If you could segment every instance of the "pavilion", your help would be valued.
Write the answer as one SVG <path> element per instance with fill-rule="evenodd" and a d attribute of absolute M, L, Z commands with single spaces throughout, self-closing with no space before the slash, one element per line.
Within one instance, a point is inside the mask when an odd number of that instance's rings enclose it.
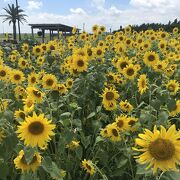
<path fill-rule="evenodd" d="M 31 25 L 32 35 L 34 38 L 34 29 L 38 29 L 42 31 L 42 42 L 44 42 L 45 35 L 45 31 L 48 30 L 50 35 L 50 40 L 54 39 L 53 38 L 54 31 L 56 31 L 58 36 L 58 40 L 60 38 L 59 33 L 60 32 L 61 32 L 66 36 L 68 34 L 72 34 L 72 31 L 73 27 L 62 24 L 29 24 L 30 27 Z M 78 33 L 79 31 L 81 29 L 78 29 Z"/>

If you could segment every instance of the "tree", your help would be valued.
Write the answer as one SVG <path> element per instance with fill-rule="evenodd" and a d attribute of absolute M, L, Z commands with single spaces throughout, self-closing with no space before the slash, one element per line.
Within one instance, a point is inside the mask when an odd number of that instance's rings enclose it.
<path fill-rule="evenodd" d="M 6 14 L 2 15 L 0 15 L 1 17 L 5 17 L 4 18 L 3 22 L 8 21 L 9 21 L 9 25 L 11 25 L 12 22 L 13 26 L 13 38 L 15 42 L 16 40 L 16 23 L 18 19 L 21 23 L 26 22 L 28 21 L 24 18 L 28 15 L 23 14 L 24 10 L 20 9 L 19 6 L 16 6 L 15 8 L 14 4 L 10 5 L 9 3 L 7 8 L 3 8 L 6 12 Z"/>

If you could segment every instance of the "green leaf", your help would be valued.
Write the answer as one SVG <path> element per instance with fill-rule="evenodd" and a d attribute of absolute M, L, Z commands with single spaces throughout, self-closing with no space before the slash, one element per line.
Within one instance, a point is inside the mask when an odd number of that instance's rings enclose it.
<path fill-rule="evenodd" d="M 28 164 L 32 162 L 34 156 L 35 150 L 35 149 L 28 147 L 27 146 L 24 150 L 25 156 L 26 161 Z"/>
<path fill-rule="evenodd" d="M 28 173 L 23 174 L 21 175 L 20 180 L 32 180 L 34 177 L 33 178 L 32 174 Z"/>
<path fill-rule="evenodd" d="M 164 174 L 161 179 L 164 180 L 176 180 L 180 179 L 180 173 L 178 172 L 168 172 Z"/>
<path fill-rule="evenodd" d="M 170 99 L 168 102 L 167 106 L 169 111 L 174 111 L 172 110 L 176 109 L 176 101 L 174 99 Z"/>
<path fill-rule="evenodd" d="M 75 151 L 76 154 L 79 160 L 80 159 L 81 161 L 82 155 L 82 147 L 77 147 Z"/>
<path fill-rule="evenodd" d="M 62 116 L 62 118 L 71 116 L 71 113 L 70 112 L 66 112 L 64 114 L 63 112 L 60 116 L 61 118 Z"/>
<path fill-rule="evenodd" d="M 95 116 L 96 114 L 97 113 L 94 112 L 90 113 L 87 117 L 87 119 L 89 119 Z"/>
<path fill-rule="evenodd" d="M 159 111 L 158 119 L 160 122 L 164 122 L 168 120 L 169 114 L 167 111 L 161 111 L 160 113 Z"/>
<path fill-rule="evenodd" d="M 7 179 L 7 177 L 5 177 L 9 174 L 8 171 L 9 167 L 8 166 L 6 163 L 2 163 L 1 165 L 0 163 L 0 178 L 3 179 Z"/>
<path fill-rule="evenodd" d="M 51 158 L 47 156 L 48 157 L 44 157 L 42 162 L 42 166 L 45 171 L 49 173 L 51 172 L 52 166 L 52 162 Z"/>

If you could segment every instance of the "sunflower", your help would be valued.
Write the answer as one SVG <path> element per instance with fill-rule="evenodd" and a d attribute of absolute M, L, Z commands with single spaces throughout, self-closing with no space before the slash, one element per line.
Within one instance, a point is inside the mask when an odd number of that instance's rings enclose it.
<path fill-rule="evenodd" d="M 162 51 L 166 50 L 167 46 L 167 44 L 166 40 L 161 40 L 158 44 L 158 48 Z"/>
<path fill-rule="evenodd" d="M 166 85 L 166 86 L 170 93 L 170 95 L 176 95 L 177 91 L 178 93 L 179 87 L 179 83 L 175 80 L 170 80 Z"/>
<path fill-rule="evenodd" d="M 7 82 L 8 81 L 10 69 L 6 66 L 2 65 L 0 65 L 0 81 L 6 81 Z"/>
<path fill-rule="evenodd" d="M 112 124 L 116 125 L 116 126 L 119 132 L 120 131 L 124 131 L 129 129 L 130 128 L 128 124 L 128 117 L 125 115 L 121 115 L 117 117 L 116 116 L 115 122 Z"/>
<path fill-rule="evenodd" d="M 25 79 L 24 74 L 22 71 L 18 70 L 13 70 L 10 75 L 11 82 L 17 85 L 22 83 Z"/>
<path fill-rule="evenodd" d="M 97 47 L 93 49 L 93 53 L 96 59 L 101 58 L 103 58 L 104 54 L 104 49 L 101 47 Z"/>
<path fill-rule="evenodd" d="M 117 103 L 114 99 L 114 101 L 104 102 L 103 100 L 102 104 L 103 102 L 103 106 L 106 110 L 110 111 L 114 111 L 113 110 L 117 109 Z"/>
<path fill-rule="evenodd" d="M 127 67 L 131 62 L 131 60 L 130 62 L 126 56 L 126 58 L 120 57 L 122 58 L 119 58 L 115 65 L 116 65 L 116 67 L 120 73 L 122 73 L 125 67 L 126 69 L 126 65 Z"/>
<path fill-rule="evenodd" d="M 131 112 L 133 110 L 133 106 L 126 100 L 124 101 L 120 100 L 122 101 L 118 104 L 120 105 L 120 109 L 125 112 Z"/>
<path fill-rule="evenodd" d="M 159 59 L 159 55 L 155 52 L 151 51 L 147 51 L 144 55 L 144 56 L 143 60 L 146 65 L 149 66 L 153 66 L 158 63 Z"/>
<path fill-rule="evenodd" d="M 36 56 L 38 56 L 42 55 L 43 50 L 41 46 L 37 45 L 33 47 L 32 53 Z"/>
<path fill-rule="evenodd" d="M 27 43 L 23 43 L 22 48 L 21 46 L 21 50 L 25 53 L 29 50 L 29 45 Z"/>
<path fill-rule="evenodd" d="M 44 56 L 39 56 L 37 59 L 36 63 L 38 64 L 36 65 L 42 66 L 44 64 L 45 58 Z"/>
<path fill-rule="evenodd" d="M 23 99 L 23 102 L 24 106 L 23 107 L 25 112 L 32 112 L 34 110 L 34 106 L 35 102 L 32 98 L 28 97 L 25 99 Z"/>
<path fill-rule="evenodd" d="M 43 101 L 44 93 L 37 89 L 38 88 L 32 87 L 27 87 L 27 93 L 30 98 L 32 98 L 35 102 L 40 103 Z"/>
<path fill-rule="evenodd" d="M 24 121 L 26 116 L 26 112 L 22 110 L 18 109 L 20 110 L 16 110 L 14 113 L 14 116 L 17 121 L 20 121 L 18 120 L 23 121 Z"/>
<path fill-rule="evenodd" d="M 72 87 L 74 83 L 73 79 L 72 78 L 68 78 L 66 81 L 66 86 L 68 89 L 72 88 Z"/>
<path fill-rule="evenodd" d="M 101 32 L 105 32 L 106 28 L 105 26 L 100 26 L 99 29 Z"/>
<path fill-rule="evenodd" d="M 48 142 L 51 140 L 51 136 L 53 136 L 56 134 L 52 131 L 55 129 L 55 124 L 52 124 L 50 120 L 46 119 L 44 116 L 44 114 L 40 114 L 39 116 L 34 112 L 32 117 L 30 116 L 26 117 L 25 120 L 26 121 L 20 122 L 20 124 L 16 132 L 21 140 L 24 140 L 24 144 L 27 146 L 29 146 L 29 145 L 33 147 L 38 146 L 41 148 L 42 147 Z"/>
<path fill-rule="evenodd" d="M 79 145 L 80 141 L 76 141 L 74 140 L 70 142 L 66 147 L 71 150 L 74 150 L 79 147 Z"/>
<path fill-rule="evenodd" d="M 91 160 L 86 160 L 85 158 L 82 162 L 82 168 L 87 171 L 90 175 L 93 175 L 96 171 L 94 166 Z"/>
<path fill-rule="evenodd" d="M 168 62 L 165 60 L 161 61 L 158 61 L 153 67 L 153 69 L 157 72 L 163 72 L 166 68 L 168 66 Z"/>
<path fill-rule="evenodd" d="M 77 70 L 78 72 L 82 72 L 87 70 L 88 66 L 87 57 L 81 56 L 79 56 L 75 55 L 73 59 L 73 68 Z"/>
<path fill-rule="evenodd" d="M 180 100 L 176 100 L 176 103 L 174 108 L 173 109 L 172 111 L 171 109 L 170 116 L 172 116 L 173 117 L 179 114 L 180 112 Z"/>
<path fill-rule="evenodd" d="M 41 156 L 38 152 L 34 153 L 34 155 L 31 161 L 32 162 L 27 163 L 25 156 L 25 154 L 23 150 L 22 149 L 19 153 L 19 154 L 14 160 L 14 162 L 16 169 L 21 169 L 22 171 L 23 172 L 32 170 L 33 172 L 37 170 L 36 169 L 40 166 L 42 157 Z"/>
<path fill-rule="evenodd" d="M 114 142 L 119 141 L 121 140 L 120 133 L 118 127 L 117 128 L 116 124 L 112 123 L 114 124 L 110 124 L 106 127 L 108 134 L 109 138 Z"/>
<path fill-rule="evenodd" d="M 42 78 L 42 82 L 43 88 L 50 89 L 51 89 L 51 90 L 55 88 L 57 84 L 57 79 L 55 75 L 51 74 L 47 74 L 43 76 L 45 77 Z"/>
<path fill-rule="evenodd" d="M 99 26 L 95 24 L 94 26 L 93 24 L 92 30 L 94 33 L 98 31 L 99 27 Z"/>
<path fill-rule="evenodd" d="M 138 134 L 139 138 L 136 138 L 136 145 L 140 146 L 142 148 L 138 149 L 134 148 L 134 150 L 142 152 L 142 154 L 138 156 L 135 156 L 137 157 L 140 164 L 145 164 L 149 163 L 149 164 L 147 168 L 148 170 L 151 166 L 153 169 L 153 173 L 157 172 L 157 168 L 163 171 L 170 171 L 172 170 L 176 171 L 176 164 L 179 164 L 180 158 L 180 134 L 178 130 L 177 132 L 175 125 L 172 125 L 167 131 L 162 125 L 160 130 L 157 130 L 157 128 L 155 125 L 153 132 L 147 129 L 144 130 L 144 134 Z"/>
<path fill-rule="evenodd" d="M 21 86 L 16 86 L 14 90 L 14 92 L 16 99 L 19 99 L 17 100 L 22 99 L 27 97 L 27 93 L 25 89 Z"/>
<path fill-rule="evenodd" d="M 133 132 L 136 131 L 136 126 L 135 125 L 138 120 L 139 119 L 131 116 L 127 118 L 128 123 L 128 127 L 129 126 L 131 131 Z"/>
<path fill-rule="evenodd" d="M 138 91 L 139 91 L 141 95 L 148 89 L 147 80 L 147 76 L 144 74 L 140 75 L 140 76 L 138 80 L 137 87 L 138 85 Z"/>
<path fill-rule="evenodd" d="M 108 88 L 106 88 L 103 90 L 103 94 L 101 95 L 103 98 L 103 104 L 108 104 L 108 103 L 116 101 L 119 97 L 119 95 L 118 91 L 117 91 L 112 87 Z"/>
<path fill-rule="evenodd" d="M 18 66 L 22 69 L 26 69 L 28 67 L 28 63 L 26 59 L 25 61 L 25 59 L 21 57 L 22 58 L 19 58 L 18 62 Z"/>
<path fill-rule="evenodd" d="M 65 93 L 68 91 L 66 86 L 63 84 L 57 84 L 56 89 L 61 95 L 67 94 Z"/>
<path fill-rule="evenodd" d="M 138 71 L 136 67 L 132 64 L 131 64 L 127 66 L 123 69 L 123 74 L 126 78 L 131 80 L 135 78 L 137 74 L 137 70 Z"/>
<path fill-rule="evenodd" d="M 34 72 L 30 72 L 32 73 L 28 75 L 28 85 L 31 86 L 35 86 L 36 85 L 38 80 L 38 75 Z"/>

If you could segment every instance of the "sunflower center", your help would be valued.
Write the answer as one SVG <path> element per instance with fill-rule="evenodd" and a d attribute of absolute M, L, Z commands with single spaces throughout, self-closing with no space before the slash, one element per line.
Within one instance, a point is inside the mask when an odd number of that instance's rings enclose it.
<path fill-rule="evenodd" d="M 68 84 L 70 87 L 72 85 L 72 81 L 69 81 Z"/>
<path fill-rule="evenodd" d="M 160 161 L 167 160 L 168 160 L 172 158 L 175 153 L 175 148 L 171 141 L 166 139 L 159 138 L 153 142 L 150 143 L 149 148 L 148 148 L 151 155 L 157 160 L 162 160 Z"/>
<path fill-rule="evenodd" d="M 175 90 L 175 86 L 171 84 L 171 85 L 168 86 L 168 88 L 170 91 L 174 91 Z"/>
<path fill-rule="evenodd" d="M 92 169 L 90 165 L 86 164 L 87 169 L 90 171 L 92 170 L 90 169 Z"/>
<path fill-rule="evenodd" d="M 109 100 L 109 101 L 114 99 L 114 93 L 112 92 L 107 92 L 106 95 L 106 99 Z"/>
<path fill-rule="evenodd" d="M 36 82 L 36 78 L 34 77 L 32 77 L 31 80 L 32 83 L 35 83 Z"/>
<path fill-rule="evenodd" d="M 0 71 L 0 76 L 2 77 L 6 76 L 6 72 L 3 70 Z"/>
<path fill-rule="evenodd" d="M 123 69 L 129 64 L 126 62 L 122 62 L 120 65 L 121 69 Z"/>
<path fill-rule="evenodd" d="M 116 129 L 112 129 L 112 134 L 117 137 L 118 135 L 118 133 Z"/>
<path fill-rule="evenodd" d="M 134 73 L 134 69 L 130 68 L 128 68 L 127 73 L 127 75 L 132 76 Z"/>
<path fill-rule="evenodd" d="M 46 82 L 46 83 L 48 86 L 52 86 L 54 82 L 52 79 L 48 79 Z"/>
<path fill-rule="evenodd" d="M 37 97 L 40 98 L 41 97 L 41 93 L 35 90 L 33 90 L 33 94 Z"/>
<path fill-rule="evenodd" d="M 119 128 L 122 128 L 124 124 L 123 120 L 120 120 L 116 123 Z"/>
<path fill-rule="evenodd" d="M 55 50 L 55 48 L 52 44 L 50 47 L 50 50 Z"/>
<path fill-rule="evenodd" d="M 22 77 L 18 74 L 14 75 L 14 77 L 15 80 L 20 80 L 21 78 Z"/>
<path fill-rule="evenodd" d="M 44 126 L 41 122 L 37 121 L 33 122 L 28 126 L 28 128 L 29 132 L 34 135 L 37 135 L 41 134 L 44 130 Z"/>
<path fill-rule="evenodd" d="M 91 49 L 89 49 L 87 50 L 88 56 L 92 56 L 93 53 Z"/>
<path fill-rule="evenodd" d="M 154 61 L 155 59 L 154 55 L 149 55 L 148 58 L 149 61 Z"/>
<path fill-rule="evenodd" d="M 40 52 L 40 48 L 36 48 L 36 52 L 39 53 Z"/>
<path fill-rule="evenodd" d="M 145 81 L 146 80 L 142 80 L 141 84 L 142 88 L 144 88 L 146 84 Z"/>
<path fill-rule="evenodd" d="M 26 62 L 24 61 L 22 61 L 22 65 L 25 66 L 26 64 Z"/>
<path fill-rule="evenodd" d="M 82 60 L 78 60 L 77 64 L 79 67 L 83 67 L 84 65 L 84 61 Z"/>
<path fill-rule="evenodd" d="M 19 116 L 21 119 L 25 119 L 25 115 L 22 111 L 21 113 L 20 111 Z"/>
<path fill-rule="evenodd" d="M 97 55 L 101 55 L 102 53 L 103 52 L 99 49 L 98 51 L 97 49 Z"/>
<path fill-rule="evenodd" d="M 131 120 L 127 123 L 131 126 L 133 126 L 135 123 L 135 121 L 133 120 Z"/>

